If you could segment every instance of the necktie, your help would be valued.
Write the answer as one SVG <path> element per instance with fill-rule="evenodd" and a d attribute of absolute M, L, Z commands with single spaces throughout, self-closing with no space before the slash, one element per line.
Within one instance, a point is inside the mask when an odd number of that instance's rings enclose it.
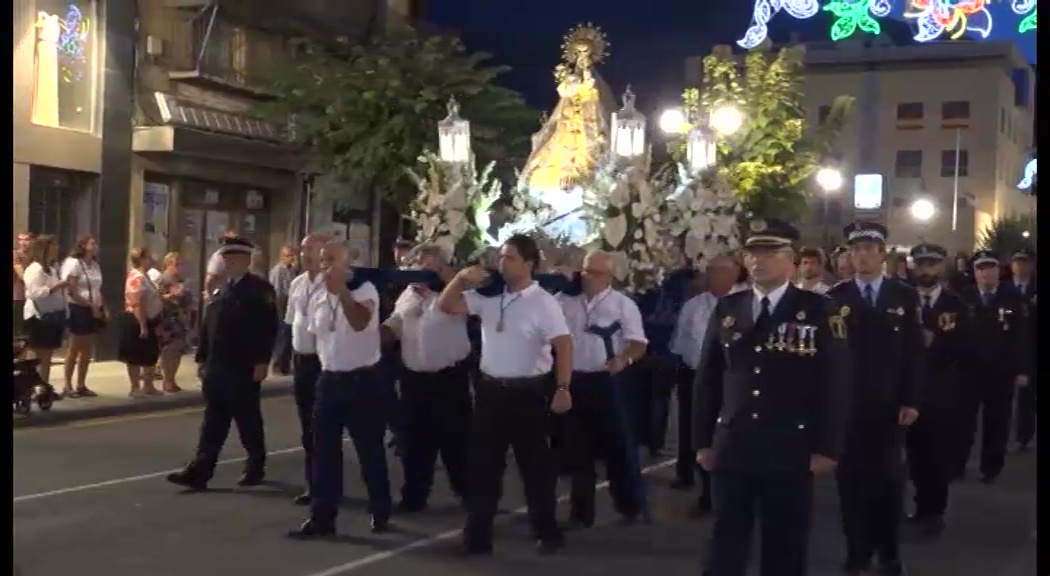
<path fill-rule="evenodd" d="M 990 306 L 992 303 L 993 294 L 990 292 L 982 292 L 982 302 L 984 306 Z"/>
<path fill-rule="evenodd" d="M 760 327 L 767 321 L 768 321 L 771 314 L 770 307 L 770 302 L 769 298 L 764 296 L 761 300 L 761 309 L 759 314 L 756 319 L 755 324 L 756 328 Z"/>
<path fill-rule="evenodd" d="M 922 311 L 924 324 L 929 324 L 932 316 L 932 299 L 929 294 L 925 294 L 922 296 L 923 300 L 923 306 Z"/>
<path fill-rule="evenodd" d="M 872 286 L 869 284 L 864 287 L 864 298 L 870 305 L 875 306 L 875 299 L 874 290 Z"/>

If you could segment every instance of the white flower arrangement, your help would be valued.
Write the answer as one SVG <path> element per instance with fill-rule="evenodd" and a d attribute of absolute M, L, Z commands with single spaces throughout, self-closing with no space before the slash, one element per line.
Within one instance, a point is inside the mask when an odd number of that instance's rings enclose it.
<path fill-rule="evenodd" d="M 465 258 L 487 244 L 490 223 L 489 214 L 495 201 L 500 197 L 502 187 L 500 181 L 490 176 L 495 163 L 491 163 L 478 174 L 471 165 L 461 170 L 449 165 L 431 153 L 425 153 L 419 160 L 426 168 L 425 176 L 421 176 L 414 171 L 406 170 L 417 186 L 418 193 L 412 205 L 412 217 L 418 226 L 416 237 L 417 243 L 433 243 L 443 248 L 450 257 Z"/>
<path fill-rule="evenodd" d="M 743 207 L 737 197 L 716 168 L 690 175 L 684 166 L 679 165 L 679 183 L 669 196 L 664 209 L 670 235 L 681 242 L 683 253 L 698 267 L 703 266 L 708 259 L 739 247 L 740 241 L 738 219 Z"/>

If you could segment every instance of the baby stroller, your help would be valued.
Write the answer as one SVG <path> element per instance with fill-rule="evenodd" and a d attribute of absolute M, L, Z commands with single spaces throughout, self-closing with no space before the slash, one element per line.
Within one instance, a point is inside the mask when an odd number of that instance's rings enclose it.
<path fill-rule="evenodd" d="M 53 387 L 41 379 L 36 369 L 39 364 L 39 360 L 33 359 L 22 359 L 24 352 L 24 342 L 15 339 L 13 350 L 13 411 L 23 414 L 28 414 L 34 402 L 38 405 L 39 409 L 43 411 L 50 410 L 57 395 Z"/>

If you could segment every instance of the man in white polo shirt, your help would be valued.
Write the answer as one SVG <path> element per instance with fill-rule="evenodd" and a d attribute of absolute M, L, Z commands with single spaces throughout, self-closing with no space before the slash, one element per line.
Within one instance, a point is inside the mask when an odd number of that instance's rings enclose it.
<path fill-rule="evenodd" d="M 378 292 L 371 282 L 354 282 L 348 266 L 346 250 L 341 243 L 329 243 L 321 250 L 325 290 L 314 295 L 309 306 L 309 329 L 314 334 L 322 371 L 317 381 L 313 423 L 313 467 L 311 475 L 311 515 L 301 527 L 288 533 L 291 538 L 305 539 L 335 535 L 335 522 L 343 492 L 342 438 L 344 429 L 348 431 L 356 449 L 368 495 L 372 532 L 378 533 L 387 531 L 392 507 L 387 464 L 383 442 L 389 409 L 389 396 L 377 371 L 380 354 L 380 337 L 377 318 Z"/>
<path fill-rule="evenodd" d="M 556 466 L 548 441 L 548 412 L 563 413 L 571 408 L 572 342 L 564 316 L 556 299 L 540 287 L 531 277 L 541 258 L 535 240 L 523 235 L 513 235 L 500 249 L 499 270 L 507 286 L 500 294 L 488 298 L 466 287 L 481 283 L 487 274 L 482 267 L 473 266 L 461 271 L 447 286 L 437 302 L 445 314 L 479 316 L 481 327 L 480 379 L 475 386 L 475 411 L 467 498 L 468 518 L 463 535 L 467 554 L 486 554 L 492 551 L 492 525 L 500 497 L 507 448 L 512 446 L 525 488 L 530 519 L 541 553 L 552 553 L 563 544 L 563 537 L 557 525 L 555 513 Z M 552 348 L 556 359 L 555 392 L 550 396 L 551 370 L 554 364 Z"/>
<path fill-rule="evenodd" d="M 301 428 L 301 441 L 305 457 L 305 476 L 308 490 L 296 497 L 295 502 L 301 505 L 310 504 L 309 489 L 312 465 L 312 419 L 316 383 L 321 372 L 321 366 L 316 347 L 316 337 L 309 331 L 309 304 L 314 296 L 325 291 L 324 280 L 320 266 L 320 250 L 327 240 L 323 235 L 311 234 L 301 242 L 301 261 L 305 271 L 293 279 L 289 285 L 284 323 L 291 326 L 293 385 L 294 397 Z"/>
<path fill-rule="evenodd" d="M 404 366 L 400 378 L 400 415 L 403 423 L 399 438 L 405 480 L 397 510 L 402 513 L 420 512 L 426 508 L 434 477 L 436 460 L 440 453 L 454 495 L 462 496 L 465 492 L 466 454 L 470 426 L 471 400 L 468 369 L 465 362 L 471 351 L 464 318 L 442 314 L 435 306 L 439 293 L 423 284 L 414 284 L 404 290 L 394 305 L 394 311 L 383 324 L 384 339 L 400 340 L 400 358 Z M 438 245 L 428 244 L 416 248 L 417 267 L 437 273 L 443 279 L 451 279 L 452 273 L 447 267 L 444 251 Z"/>
<path fill-rule="evenodd" d="M 571 464 L 572 480 L 570 521 L 583 527 L 592 527 L 595 518 L 596 461 L 604 462 L 615 510 L 628 522 L 638 517 L 643 509 L 643 494 L 637 460 L 628 457 L 635 444 L 628 436 L 624 392 L 614 377 L 644 355 L 647 343 L 638 306 L 630 297 L 612 288 L 614 264 L 610 256 L 603 252 L 591 252 L 583 260 L 582 291 L 578 296 L 562 293 L 557 296 L 571 334 L 573 343 L 573 367 L 572 384 L 574 405 L 570 416 L 567 441 L 573 456 Z"/>

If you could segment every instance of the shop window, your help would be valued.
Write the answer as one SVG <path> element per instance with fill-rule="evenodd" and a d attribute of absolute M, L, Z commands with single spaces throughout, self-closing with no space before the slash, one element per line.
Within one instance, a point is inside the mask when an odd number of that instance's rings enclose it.
<path fill-rule="evenodd" d="M 97 0 L 37 0 L 38 13 L 34 27 L 35 32 L 32 122 L 39 125 L 88 132 L 95 132 L 97 87 L 98 81 L 96 60 L 99 54 L 99 37 L 102 31 L 98 17 Z"/>

